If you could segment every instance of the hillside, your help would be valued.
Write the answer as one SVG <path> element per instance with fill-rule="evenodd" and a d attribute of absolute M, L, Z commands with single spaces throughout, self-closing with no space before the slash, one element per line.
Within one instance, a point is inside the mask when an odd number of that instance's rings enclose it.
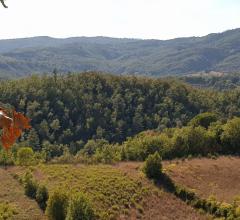
<path fill-rule="evenodd" d="M 240 71 L 239 59 L 240 55 L 240 29 L 236 29 L 218 34 L 211 34 L 204 37 L 200 37 L 182 38 L 162 41 L 158 40 L 120 39 L 101 37 L 95 37 L 91 38 L 85 37 L 62 39 L 57 39 L 46 37 L 41 37 L 0 41 L 0 77 L 18 77 L 35 73 L 52 72 L 55 67 L 60 72 L 101 71 L 117 74 L 140 74 L 156 76 L 188 74 L 203 71 L 219 71 L 229 73 Z"/>
<path fill-rule="evenodd" d="M 134 171 L 128 163 L 115 165 L 105 165 L 89 166 L 81 164 L 71 165 L 62 164 L 54 165 L 41 165 L 32 167 L 34 178 L 41 184 L 46 184 L 51 194 L 60 186 L 62 191 L 67 189 L 71 186 L 70 194 L 78 192 L 82 192 L 88 196 L 98 219 L 106 220 L 115 219 L 121 220 L 128 219 L 164 219 L 175 220 L 176 218 L 180 220 L 190 220 L 194 219 L 199 220 L 207 220 L 207 214 L 201 214 L 170 193 L 164 190 L 164 188 L 155 186 L 151 181 L 144 177 L 139 166 L 134 166 Z M 10 167 L 6 170 L 0 169 L 0 178 L 4 178 L 2 184 L 7 183 L 12 192 L 6 192 L 4 197 L 0 192 L 0 201 L 11 202 L 11 205 L 17 210 L 21 210 L 21 213 L 14 215 L 14 219 L 19 220 L 28 220 L 30 217 L 36 219 L 41 220 L 46 218 L 37 206 L 36 202 L 23 195 L 23 186 L 16 181 L 12 176 L 22 178 L 27 169 L 26 167 Z M 16 194 L 14 198 L 12 193 L 18 191 L 22 191 L 21 194 Z M 25 209 L 23 208 L 27 203 L 31 208 Z M 9 177 L 7 182 L 5 182 L 5 176 Z M 22 203 L 17 203 L 20 199 Z M 34 216 L 31 212 L 35 212 Z M 5 218 L 9 220 L 12 218 Z"/>
<path fill-rule="evenodd" d="M 10 173 L 4 169 L 0 167 L 0 177 L 1 181 L 0 194 L 0 219 L 5 219 L 9 220 L 13 219 L 20 220 L 28 220 L 31 216 L 31 219 L 40 220 L 45 220 L 47 219 L 44 214 L 38 206 L 36 202 L 30 199 L 25 195 L 24 194 L 24 190 L 22 186 L 20 185 L 16 179 L 14 179 Z M 6 212 L 6 208 L 3 212 L 1 208 L 5 206 L 10 208 L 8 208 L 9 212 Z"/>
<path fill-rule="evenodd" d="M 107 74 L 91 73 L 84 73 L 80 74 L 69 74 L 66 76 L 34 76 L 18 80 L 11 80 L 0 83 L 0 102 L 11 105 L 28 116 L 31 120 L 32 129 L 23 136 L 21 140 L 26 146 L 32 146 L 36 150 L 41 149 L 44 144 L 66 144 L 75 154 L 90 139 L 99 139 L 103 138 L 111 142 L 120 143 L 130 136 L 132 136 L 144 130 L 153 129 L 160 131 L 168 127 L 180 127 L 187 124 L 192 118 L 201 112 L 211 111 L 216 112 L 223 118 L 233 117 L 239 115 L 239 90 L 234 90 L 226 93 L 206 91 L 193 88 L 183 83 L 173 80 L 154 79 L 141 77 L 117 76 Z M 55 152 L 56 156 L 60 153 Z"/>
<path fill-rule="evenodd" d="M 210 220 L 225 214 L 230 206 L 235 201 L 235 209 L 239 210 L 239 186 L 238 181 L 239 177 L 240 161 L 238 157 L 220 157 L 216 159 L 203 158 L 183 160 L 163 161 L 164 172 L 171 178 L 176 185 L 183 187 L 190 192 L 194 192 L 204 201 L 212 201 L 205 210 L 199 208 L 185 198 L 170 191 L 162 180 L 158 183 L 148 179 L 142 174 L 142 163 L 138 162 L 123 162 L 112 165 L 57 164 L 41 164 L 36 166 L 32 166 L 31 169 L 34 179 L 40 184 L 45 184 L 49 191 L 50 195 L 60 187 L 63 192 L 67 189 L 68 194 L 70 195 L 80 191 L 87 195 L 97 217 L 96 219 L 116 219 L 120 220 L 129 219 L 146 219 L 173 220 L 177 219 L 182 220 Z M 0 218 L 1 216 L 1 201 L 10 206 L 9 210 L 14 209 L 13 219 L 20 220 L 28 220 L 30 217 L 34 219 L 47 219 L 34 200 L 24 195 L 24 190 L 23 186 L 19 181 L 29 169 L 28 167 L 13 166 L 6 169 L 0 168 L 0 176 L 3 186 L 0 190 Z M 220 212 L 213 215 L 211 207 L 214 203 Z M 224 217 L 220 219 L 237 219 L 239 218 Z M 4 217 L 8 220 L 13 218 Z M 68 190 L 70 185 L 72 190 Z"/>
<path fill-rule="evenodd" d="M 167 171 L 173 180 L 179 184 L 184 186 L 195 191 L 199 196 L 206 199 L 213 195 L 218 201 L 233 203 L 240 195 L 240 191 L 239 182 L 240 178 L 238 174 L 240 170 L 240 159 L 237 157 L 221 157 L 213 159 L 201 158 L 197 158 L 184 161 L 173 161 L 165 163 L 165 167 Z"/>
<path fill-rule="evenodd" d="M 231 90 L 235 89 L 239 89 L 240 85 L 240 74 L 238 73 L 233 73 L 229 74 L 218 72 L 210 72 L 208 73 L 203 73 L 191 74 L 184 76 L 180 77 L 180 79 L 196 87 L 203 88 L 211 89 L 221 91 Z"/>

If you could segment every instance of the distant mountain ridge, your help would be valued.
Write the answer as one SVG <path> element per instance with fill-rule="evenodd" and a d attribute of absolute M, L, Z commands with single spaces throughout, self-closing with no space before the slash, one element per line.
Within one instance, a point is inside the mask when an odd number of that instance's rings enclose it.
<path fill-rule="evenodd" d="M 18 77 L 28 75 L 34 73 L 50 73 L 55 67 L 60 72 L 102 71 L 117 74 L 140 74 L 156 76 L 173 75 L 181 75 L 199 72 L 215 71 L 229 73 L 240 72 L 240 29 L 235 29 L 226 32 L 199 37 L 180 38 L 169 40 L 152 40 L 130 39 L 123 39 L 104 37 L 77 37 L 62 39 L 51 38 L 46 36 L 29 38 L 5 40 L 0 40 L 0 77 Z"/>

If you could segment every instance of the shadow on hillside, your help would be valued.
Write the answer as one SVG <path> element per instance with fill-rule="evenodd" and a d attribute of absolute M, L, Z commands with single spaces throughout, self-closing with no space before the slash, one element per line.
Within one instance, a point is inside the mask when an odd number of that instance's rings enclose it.
<path fill-rule="evenodd" d="M 154 180 L 154 184 L 158 187 L 160 187 L 164 189 L 166 191 L 171 193 L 175 193 L 176 189 L 176 187 L 172 180 L 171 179 L 167 174 L 164 173 L 163 172 L 159 178 Z"/>

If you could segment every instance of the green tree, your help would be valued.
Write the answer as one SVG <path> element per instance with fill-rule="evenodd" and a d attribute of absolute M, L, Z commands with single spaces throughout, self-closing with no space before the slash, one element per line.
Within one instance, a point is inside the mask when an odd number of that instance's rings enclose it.
<path fill-rule="evenodd" d="M 81 193 L 78 193 L 72 197 L 69 203 L 66 220 L 94 220 L 95 218 L 94 212 L 92 207 L 87 196 Z"/>
<path fill-rule="evenodd" d="M 48 190 L 45 185 L 42 185 L 38 186 L 36 193 L 36 200 L 38 203 L 41 209 L 45 210 L 47 206 L 47 202 L 49 197 Z"/>
<path fill-rule="evenodd" d="M 153 179 L 157 179 L 161 176 L 162 172 L 162 160 L 158 152 L 154 152 L 156 153 L 149 155 L 145 162 L 143 169 L 144 172 L 148 178 Z"/>
<path fill-rule="evenodd" d="M 51 124 L 50 125 L 50 126 L 55 132 L 59 130 L 61 128 L 59 119 L 54 119 L 56 120 L 53 120 Z"/>
<path fill-rule="evenodd" d="M 107 141 L 103 139 L 98 139 L 96 140 L 88 140 L 88 142 L 87 142 L 82 150 L 82 154 L 83 153 L 86 155 L 90 156 L 94 155 L 97 149 L 102 149 L 102 147 L 108 144 L 108 141 Z"/>
<path fill-rule="evenodd" d="M 32 148 L 27 147 L 23 147 L 19 149 L 17 153 L 17 161 L 19 165 L 26 166 L 32 165 L 34 161 L 34 153 L 32 149 Z"/>
<path fill-rule="evenodd" d="M 29 131 L 27 139 L 29 146 L 30 146 L 35 150 L 40 150 L 40 144 L 39 137 L 35 129 L 33 128 Z"/>
<path fill-rule="evenodd" d="M 68 204 L 68 198 L 67 194 L 59 189 L 51 194 L 47 203 L 47 206 L 46 213 L 49 219 L 50 220 L 64 220 L 66 219 Z"/>
<path fill-rule="evenodd" d="M 209 127 L 211 123 L 216 122 L 218 119 L 217 115 L 214 113 L 207 112 L 199 114 L 192 119 L 189 123 L 190 126 L 194 126 L 195 127 L 201 126 L 205 128 L 208 128 Z"/>
<path fill-rule="evenodd" d="M 221 136 L 222 146 L 223 144 L 223 149 L 224 153 L 240 153 L 240 118 L 233 118 L 233 119 L 228 121 L 223 127 L 223 132 Z"/>

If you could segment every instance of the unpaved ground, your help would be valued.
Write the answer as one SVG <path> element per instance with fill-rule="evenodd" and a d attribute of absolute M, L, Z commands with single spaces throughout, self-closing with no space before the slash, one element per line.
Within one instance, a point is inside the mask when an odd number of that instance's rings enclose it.
<path fill-rule="evenodd" d="M 209 159 L 205 158 L 199 159 L 195 159 L 183 161 L 172 161 L 164 163 L 164 168 L 166 168 L 167 172 L 174 181 L 180 185 L 187 187 L 194 190 L 198 195 L 204 198 L 208 198 L 210 196 L 215 196 L 218 201 L 222 201 L 231 203 L 236 196 L 240 196 L 240 157 L 221 157 L 217 159 Z"/>
<path fill-rule="evenodd" d="M 122 171 L 127 175 L 132 178 L 136 178 L 141 179 L 142 182 L 150 187 L 152 187 L 155 192 L 147 198 L 145 200 L 143 209 L 144 211 L 140 216 L 137 211 L 133 209 L 130 218 L 122 216 L 120 219 L 134 219 L 159 220 L 200 220 L 209 219 L 211 218 L 201 214 L 185 203 L 180 200 L 170 193 L 166 192 L 162 189 L 161 189 L 156 186 L 151 182 L 145 178 L 140 171 L 142 163 L 130 162 L 125 163 L 120 163 L 115 166 Z"/>
<path fill-rule="evenodd" d="M 7 202 L 13 205 L 16 209 L 18 214 L 14 216 L 14 220 L 41 220 L 46 219 L 46 218 L 43 213 L 39 208 L 36 202 L 35 201 L 30 199 L 24 195 L 23 187 L 18 183 L 18 181 L 13 178 L 8 171 L 2 168 L 0 168 L 0 202 Z"/>

